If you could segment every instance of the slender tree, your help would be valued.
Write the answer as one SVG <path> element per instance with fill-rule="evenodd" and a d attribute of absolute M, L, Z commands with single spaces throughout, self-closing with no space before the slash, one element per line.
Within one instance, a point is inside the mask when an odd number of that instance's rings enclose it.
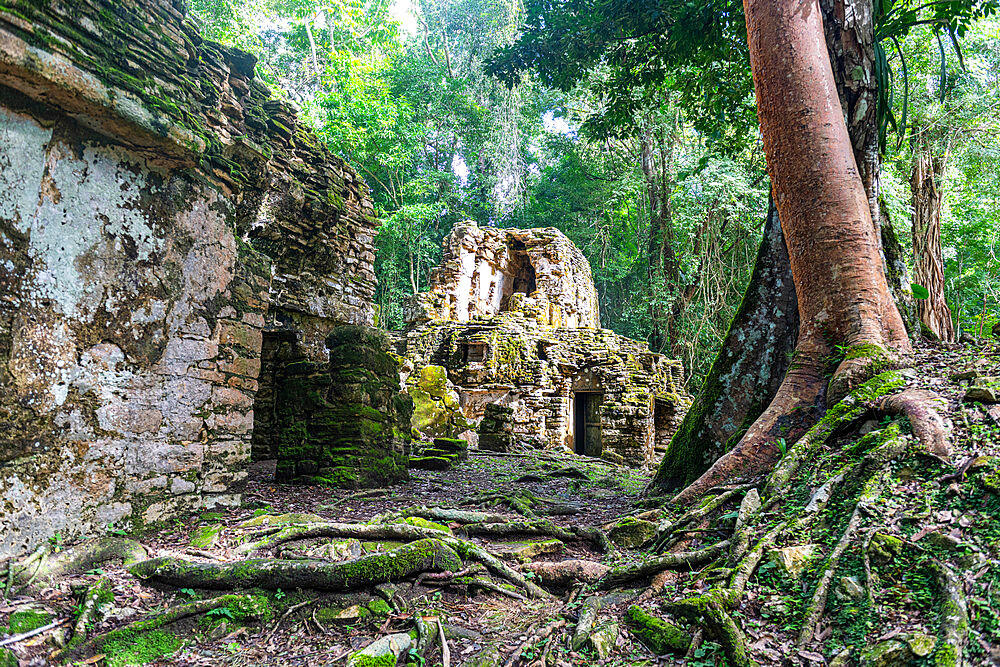
<path fill-rule="evenodd" d="M 910 177 L 910 185 L 913 206 L 912 233 L 914 264 L 914 282 L 925 290 L 924 298 L 917 300 L 917 311 L 923 332 L 933 338 L 946 342 L 955 342 L 955 331 L 951 311 L 945 299 L 944 265 L 941 241 L 941 213 L 942 193 L 940 189 L 944 167 L 944 158 L 933 154 L 917 138 L 914 142 L 912 171 Z"/>

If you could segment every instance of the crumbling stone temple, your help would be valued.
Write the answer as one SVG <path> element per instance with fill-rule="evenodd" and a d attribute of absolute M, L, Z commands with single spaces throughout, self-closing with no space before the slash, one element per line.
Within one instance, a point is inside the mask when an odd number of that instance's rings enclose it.
<path fill-rule="evenodd" d="M 398 396 L 398 367 L 385 350 L 385 335 L 371 329 L 375 222 L 366 187 L 356 173 L 301 126 L 290 104 L 272 97 L 256 75 L 253 56 L 202 39 L 180 0 L 12 0 L 0 6 L 0 437 L 0 557 L 22 553 L 58 533 L 65 538 L 164 519 L 185 511 L 238 502 L 251 457 L 295 460 L 277 470 L 287 479 L 325 475 L 345 484 L 360 483 L 374 464 L 383 482 L 406 474 L 409 404 Z"/>
<path fill-rule="evenodd" d="M 633 464 L 650 464 L 658 445 L 664 448 L 692 402 L 683 389 L 682 364 L 649 351 L 646 345 L 601 328 L 597 294 L 587 260 L 565 235 L 554 229 L 493 229 L 467 222 L 457 225 L 443 244 L 443 261 L 432 274 L 430 291 L 417 295 L 408 315 L 412 328 L 398 341 L 398 352 L 406 359 L 405 371 L 416 376 L 429 366 L 442 366 L 459 396 L 460 409 L 468 423 L 478 423 L 478 430 L 460 435 L 477 439 L 479 448 L 503 450 L 521 446 L 567 448 L 578 453 Z"/>

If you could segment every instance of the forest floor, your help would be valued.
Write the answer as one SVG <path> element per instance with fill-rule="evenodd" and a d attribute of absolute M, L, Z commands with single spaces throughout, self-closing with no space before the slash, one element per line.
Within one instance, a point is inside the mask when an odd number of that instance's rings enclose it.
<path fill-rule="evenodd" d="M 651 561 L 649 542 L 665 524 L 676 523 L 678 513 L 644 491 L 654 470 L 616 466 L 594 459 L 540 452 L 505 457 L 476 453 L 446 472 L 412 471 L 412 480 L 390 489 L 361 494 L 321 487 L 277 485 L 267 479 L 267 465 L 255 465 L 243 506 L 225 512 L 207 512 L 134 536 L 150 557 L 170 557 L 196 563 L 225 564 L 251 557 L 335 563 L 398 550 L 406 540 L 314 536 L 250 550 L 244 545 L 286 526 L 407 524 L 421 530 L 443 528 L 482 547 L 553 594 L 539 598 L 491 566 L 488 572 L 414 573 L 384 585 L 334 593 L 270 586 L 251 590 L 249 601 L 192 615 L 149 632 L 131 632 L 78 657 L 75 664 L 234 665 L 344 665 L 352 653 L 387 635 L 421 630 L 422 645 L 407 656 L 414 665 L 688 665 L 692 667 L 727 664 L 725 640 L 684 620 L 672 604 L 709 591 L 716 564 L 696 563 L 629 577 L 616 598 L 599 591 L 608 567 L 563 585 L 531 562 L 591 561 L 626 573 L 630 565 Z M 1000 365 L 1000 350 L 928 347 L 918 350 L 916 370 L 907 383 L 942 395 L 954 426 L 952 467 L 920 456 L 893 460 L 888 484 L 870 515 L 878 515 L 864 542 L 864 568 L 847 560 L 834 568 L 824 612 L 806 643 L 796 641 L 817 585 L 807 576 L 823 572 L 824 558 L 801 558 L 801 544 L 816 542 L 821 553 L 835 543 L 803 533 L 791 536 L 792 550 L 764 544 L 765 522 L 751 536 L 766 551 L 731 615 L 744 636 L 749 656 L 760 665 L 943 664 L 941 589 L 920 563 L 923 558 L 947 561 L 959 578 L 967 610 L 966 665 L 1000 664 L 1000 466 L 1000 421 L 1000 407 L 961 401 L 966 389 L 953 375 L 973 368 L 995 376 Z M 218 590 L 138 579 L 124 565 L 110 562 L 50 583 L 41 579 L 0 603 L 0 632 L 30 629 L 31 614 L 68 623 L 13 645 L 22 666 L 54 664 L 53 655 L 83 608 L 82 602 L 100 581 L 114 596 L 86 625 L 89 638 L 218 594 Z M 692 553 L 732 536 L 742 502 L 732 493 L 714 518 L 699 518 L 673 534 L 671 552 Z M 452 521 L 422 510 L 436 507 L 491 513 L 477 522 L 459 513 Z M 856 427 L 825 442 L 830 453 L 849 447 L 861 437 Z M 681 646 L 669 651 L 660 618 L 683 629 Z M 613 547 L 584 531 L 597 525 L 616 541 Z M 504 522 L 540 534 L 502 535 Z M 762 516 L 781 520 L 782 508 L 765 503 Z M 877 424 L 856 424 L 864 433 L 889 420 L 871 417 Z M 884 659 L 869 650 L 887 646 Z M 634 604 L 650 613 L 654 621 L 637 613 Z"/>

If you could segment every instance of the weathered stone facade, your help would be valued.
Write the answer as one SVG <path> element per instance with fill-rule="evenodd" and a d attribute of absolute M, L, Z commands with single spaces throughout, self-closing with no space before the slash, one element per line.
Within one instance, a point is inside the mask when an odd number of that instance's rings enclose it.
<path fill-rule="evenodd" d="M 596 292 L 586 260 L 566 237 L 556 230 L 480 230 L 471 223 L 459 226 L 445 242 L 443 268 L 436 272 L 431 292 L 418 296 L 414 325 L 399 343 L 400 351 L 416 372 L 430 364 L 444 367 L 458 392 L 464 417 L 480 423 L 480 447 L 502 450 L 513 445 L 569 448 L 580 453 L 636 464 L 651 463 L 657 442 L 665 446 L 692 401 L 683 389 L 683 370 L 680 363 L 650 352 L 646 345 L 600 328 Z M 516 241 L 525 250 L 537 281 L 531 293 L 512 292 L 506 301 L 495 299 L 509 277 L 505 272 L 510 260 L 504 249 Z"/>
<path fill-rule="evenodd" d="M 598 300 L 588 261 L 566 236 L 554 228 L 532 230 L 480 228 L 471 220 L 456 225 L 443 244 L 443 263 L 431 273 L 431 290 L 416 296 L 407 318 L 412 323 L 439 320 L 467 322 L 476 318 L 491 318 L 507 312 L 521 312 L 542 325 L 567 328 L 600 326 Z"/>
<path fill-rule="evenodd" d="M 12 0 L 0 7 L 0 491 L 0 557 L 23 551 L 59 532 L 65 537 L 104 530 L 108 524 L 160 520 L 180 510 L 235 502 L 246 474 L 259 380 L 277 376 L 274 368 L 261 369 L 263 348 L 269 363 L 299 360 L 321 365 L 329 360 L 324 340 L 334 324 L 372 322 L 374 219 L 363 181 L 298 123 L 289 104 L 273 99 L 255 74 L 252 56 L 201 39 L 179 0 L 94 0 L 84 3 L 49 0 Z"/>

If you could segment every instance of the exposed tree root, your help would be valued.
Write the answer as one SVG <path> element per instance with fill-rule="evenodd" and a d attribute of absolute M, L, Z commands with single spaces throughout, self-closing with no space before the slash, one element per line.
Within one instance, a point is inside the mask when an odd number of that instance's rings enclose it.
<path fill-rule="evenodd" d="M 523 654 L 526 649 L 531 646 L 547 639 L 556 631 L 566 626 L 566 621 L 561 619 L 552 622 L 543 628 L 534 633 L 513 651 L 504 663 L 503 667 L 512 667 L 520 662 Z"/>
<path fill-rule="evenodd" d="M 942 413 L 941 407 L 946 404 L 942 397 L 930 391 L 914 389 L 908 389 L 886 397 L 880 402 L 880 408 L 889 415 L 901 414 L 906 416 L 910 423 L 914 434 L 924 449 L 931 455 L 946 461 L 950 459 L 951 453 L 950 441 L 952 426 Z"/>
<path fill-rule="evenodd" d="M 683 616 L 700 625 L 721 644 L 729 664 L 733 667 L 747 667 L 754 664 L 748 656 L 745 636 L 726 610 L 728 601 L 726 596 L 710 592 L 698 597 L 667 604 L 667 609 L 676 615 Z"/>
<path fill-rule="evenodd" d="M 244 589 L 257 587 L 269 590 L 300 588 L 333 591 L 350 590 L 392 581 L 425 571 L 456 571 L 461 569 L 461 560 L 455 550 L 440 540 L 422 539 L 389 552 L 367 556 L 341 563 L 332 563 L 317 561 L 293 561 L 270 559 L 254 559 L 232 563 L 200 563 L 174 558 L 157 558 L 136 564 L 129 569 L 136 577 L 174 586 L 220 590 Z"/>
<path fill-rule="evenodd" d="M 585 646 L 587 639 L 593 631 L 594 624 L 601 610 L 606 607 L 620 604 L 634 600 L 641 593 L 636 590 L 591 596 L 585 599 L 581 607 L 575 630 L 570 642 L 571 650 L 579 650 Z"/>
<path fill-rule="evenodd" d="M 105 634 L 99 635 L 73 647 L 67 649 L 56 655 L 56 659 L 66 661 L 77 660 L 99 652 L 104 644 L 117 638 L 131 638 L 138 634 L 157 629 L 174 622 L 193 616 L 199 615 L 218 608 L 242 604 L 249 604 L 253 601 L 249 595 L 223 595 L 210 599 L 197 601 L 172 607 L 150 618 L 134 622 Z"/>
<path fill-rule="evenodd" d="M 568 588 L 579 583 L 592 583 L 598 580 L 611 570 L 608 566 L 594 561 L 582 560 L 566 560 L 557 562 L 538 562 L 525 565 L 524 569 L 534 574 L 542 584 L 556 588 Z"/>
<path fill-rule="evenodd" d="M 374 517 L 372 522 L 391 523 L 395 520 L 408 517 L 417 517 L 440 522 L 453 522 L 462 524 L 477 523 L 499 523 L 510 521 L 512 517 L 500 514 L 442 507 L 436 507 L 416 506 L 386 513 Z"/>
<path fill-rule="evenodd" d="M 799 353 L 770 404 L 732 449 L 715 462 L 708 470 L 677 495 L 671 503 L 678 506 L 687 506 L 702 496 L 712 487 L 739 479 L 750 479 L 769 473 L 782 454 L 777 444 L 778 438 L 795 439 L 818 418 L 818 411 L 822 406 L 826 382 L 823 374 L 826 363 L 816 355 L 803 354 L 800 340 Z"/>
<path fill-rule="evenodd" d="M 113 595 L 111 591 L 111 583 L 107 578 L 102 577 L 86 590 L 80 607 L 80 611 L 73 628 L 73 638 L 84 638 L 87 633 L 87 627 L 98 613 L 102 604 Z"/>
<path fill-rule="evenodd" d="M 869 505 L 880 496 L 885 482 L 884 475 L 879 474 L 867 483 L 842 535 L 829 556 L 816 586 L 814 594 L 808 606 L 797 641 L 797 647 L 802 648 L 812 640 L 818 624 L 824 613 L 830 586 L 842 555 L 852 541 L 862 522 L 863 515 L 872 511 Z"/>
<path fill-rule="evenodd" d="M 465 525 L 462 530 L 468 535 L 487 536 L 504 536 L 523 535 L 546 536 L 554 537 L 563 540 L 572 540 L 577 538 L 576 533 L 558 526 L 546 519 L 536 519 L 521 521 L 508 521 L 497 523 L 475 523 Z"/>
<path fill-rule="evenodd" d="M 934 565 L 935 574 L 942 597 L 940 608 L 941 630 L 940 639 L 944 645 L 936 655 L 938 665 L 961 667 L 965 664 L 964 650 L 968 641 L 969 621 L 966 599 L 963 583 L 948 565 L 935 560 Z"/>
<path fill-rule="evenodd" d="M 577 505 L 556 499 L 538 496 L 524 490 L 520 490 L 513 493 L 486 492 L 480 493 L 464 498 L 457 503 L 461 505 L 473 505 L 494 507 L 499 506 L 505 506 L 527 517 L 535 517 L 540 514 L 547 515 L 571 515 L 579 513 L 580 509 Z"/>
<path fill-rule="evenodd" d="M 688 525 L 699 521 L 709 516 L 718 508 L 739 494 L 752 487 L 751 483 L 735 487 L 722 493 L 705 503 L 701 507 L 685 512 L 682 516 L 675 520 L 666 519 L 658 526 L 657 535 L 654 539 L 653 550 L 659 552 L 665 548 L 676 531 Z"/>
<path fill-rule="evenodd" d="M 731 540 L 725 540 L 699 550 L 690 552 L 669 553 L 634 564 L 614 568 L 598 581 L 597 588 L 605 590 L 609 590 L 627 582 L 651 576 L 663 570 L 675 568 L 691 568 L 711 562 L 727 551 L 731 544 Z"/>
<path fill-rule="evenodd" d="M 362 524 L 330 522 L 289 526 L 278 530 L 259 540 L 243 544 L 236 548 L 236 553 L 249 553 L 266 548 L 272 548 L 288 542 L 321 537 L 338 538 L 352 538 L 368 540 L 410 541 L 427 538 L 437 538 L 450 535 L 440 530 L 404 524 Z"/>
<path fill-rule="evenodd" d="M 532 598 L 549 599 L 552 595 L 527 579 L 498 558 L 479 546 L 467 541 L 452 537 L 440 538 L 446 544 L 450 546 L 464 558 L 468 560 L 475 560 L 485 565 L 492 573 L 505 579 L 526 590 Z"/>
<path fill-rule="evenodd" d="M 813 455 L 834 434 L 846 428 L 863 416 L 875 406 L 875 401 L 893 392 L 904 385 L 905 380 L 898 372 L 890 371 L 876 376 L 864 384 L 828 410 L 827 414 L 801 438 L 793 444 L 777 464 L 768 479 L 765 491 L 770 498 L 778 498 L 787 491 L 792 478 L 798 471 L 801 465 Z"/>

